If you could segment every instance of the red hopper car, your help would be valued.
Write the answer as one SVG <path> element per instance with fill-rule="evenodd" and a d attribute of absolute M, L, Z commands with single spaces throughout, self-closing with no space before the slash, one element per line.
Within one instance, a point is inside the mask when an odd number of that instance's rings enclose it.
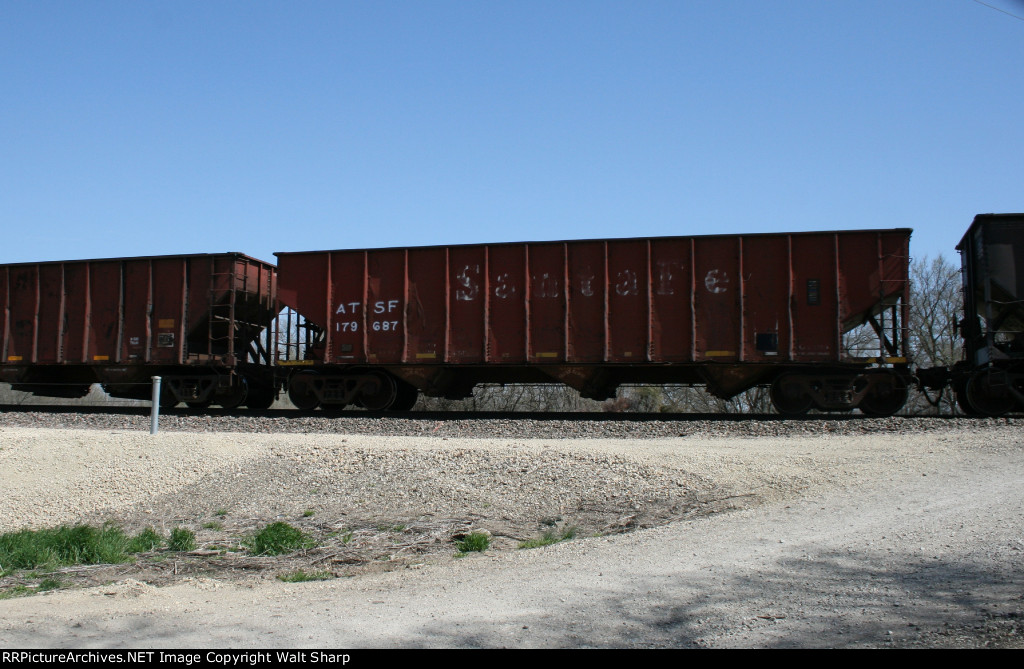
<path fill-rule="evenodd" d="M 277 312 L 275 266 L 237 253 L 227 253 L 0 265 L 0 380 L 41 396 L 80 397 L 88 393 L 91 383 L 101 383 L 110 396 L 148 400 L 151 375 L 164 377 L 162 403 L 171 406 L 181 401 L 197 407 L 208 405 L 268 407 L 276 395 L 270 352 L 260 341 Z"/>
<path fill-rule="evenodd" d="M 622 383 L 700 384 L 724 399 L 758 385 L 770 385 L 773 405 L 783 414 L 800 414 L 812 408 L 845 410 L 857 407 L 871 415 L 890 415 L 904 405 L 910 380 L 905 329 L 908 319 L 910 229 L 881 230 L 628 239 L 278 253 L 278 299 L 304 318 L 305 342 L 281 362 L 295 366 L 288 379 L 289 396 L 300 409 L 353 404 L 373 409 L 408 410 L 420 391 L 432 396 L 466 397 L 477 383 L 563 383 L 596 400 L 611 397 Z M 869 323 L 877 336 L 876 355 L 854 359 L 843 353 L 843 333 Z"/>

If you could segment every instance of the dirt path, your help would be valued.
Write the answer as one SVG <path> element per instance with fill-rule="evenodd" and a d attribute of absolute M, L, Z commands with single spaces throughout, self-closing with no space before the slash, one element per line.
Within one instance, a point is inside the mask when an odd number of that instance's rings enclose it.
<path fill-rule="evenodd" d="M 689 444 L 702 475 L 715 480 L 715 488 L 756 496 L 758 505 L 625 534 L 582 539 L 536 550 L 511 550 L 407 565 L 399 570 L 315 583 L 287 584 L 271 580 L 230 583 L 199 577 L 162 589 L 127 579 L 100 587 L 0 601 L 0 641 L 7 647 L 226 647 L 509 646 L 513 647 L 786 646 L 1021 646 L 1024 635 L 1024 503 L 1019 492 L 1024 475 L 1024 442 L 1014 430 L 991 430 L 979 435 L 967 432 L 902 436 L 897 439 L 787 440 L 767 445 L 756 439 Z M 789 463 L 785 483 L 771 484 L 780 474 L 756 464 L 774 453 Z M 721 466 L 747 462 L 742 475 Z"/>

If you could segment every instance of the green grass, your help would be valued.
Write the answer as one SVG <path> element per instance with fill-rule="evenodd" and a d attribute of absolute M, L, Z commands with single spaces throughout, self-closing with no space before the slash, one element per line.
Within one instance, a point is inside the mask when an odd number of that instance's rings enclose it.
<path fill-rule="evenodd" d="M 460 540 L 455 542 L 457 547 L 461 553 L 480 552 L 485 551 L 490 545 L 490 536 L 484 533 L 478 532 L 474 532 L 467 535 Z"/>
<path fill-rule="evenodd" d="M 576 528 L 571 526 L 564 528 L 560 535 L 553 529 L 548 530 L 539 538 L 519 543 L 518 548 L 523 549 L 537 548 L 554 544 L 573 539 L 576 535 Z"/>
<path fill-rule="evenodd" d="M 11 588 L 0 590 L 0 600 L 15 598 L 16 597 L 34 594 L 36 591 L 23 585 L 18 585 Z"/>
<path fill-rule="evenodd" d="M 197 546 L 196 536 L 194 532 L 185 528 L 178 527 L 172 530 L 168 544 L 168 548 L 173 551 L 185 552 L 195 550 Z"/>
<path fill-rule="evenodd" d="M 315 511 L 311 509 L 308 509 L 303 512 L 303 517 L 312 517 L 315 513 Z"/>
<path fill-rule="evenodd" d="M 254 555 L 279 555 L 306 548 L 311 548 L 314 544 L 308 536 L 296 528 L 285 522 L 275 522 L 265 527 L 242 544 Z"/>
<path fill-rule="evenodd" d="M 65 585 L 62 581 L 52 578 L 43 578 L 37 586 L 37 592 L 42 592 L 55 589 L 59 589 Z"/>
<path fill-rule="evenodd" d="M 212 530 L 218 531 L 223 529 L 223 523 L 216 521 L 210 521 L 202 524 L 202 528 Z"/>
<path fill-rule="evenodd" d="M 133 538 L 130 543 L 129 552 L 134 553 L 148 552 L 158 550 L 163 546 L 164 540 L 154 528 L 148 527 Z"/>
<path fill-rule="evenodd" d="M 76 525 L 40 530 L 24 530 L 0 534 L 0 575 L 21 569 L 51 570 L 59 567 L 82 564 L 110 564 L 128 561 L 132 552 L 141 552 L 151 538 L 147 530 L 133 539 L 119 527 L 112 525 L 97 527 L 85 525 Z"/>
<path fill-rule="evenodd" d="M 336 577 L 330 571 L 322 571 L 306 572 L 302 570 L 278 575 L 278 579 L 284 582 L 295 583 L 302 582 L 330 580 Z"/>

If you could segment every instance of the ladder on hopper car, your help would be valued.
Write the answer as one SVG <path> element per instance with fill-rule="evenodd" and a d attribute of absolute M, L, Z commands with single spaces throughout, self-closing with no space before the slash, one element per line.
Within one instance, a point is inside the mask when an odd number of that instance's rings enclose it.
<path fill-rule="evenodd" d="M 208 332 L 206 353 L 211 356 L 226 355 L 230 359 L 234 359 L 237 329 L 236 314 L 237 286 L 241 283 L 244 291 L 247 276 L 237 274 L 234 270 L 235 266 L 232 262 L 232 272 L 216 272 L 216 259 L 210 258 L 210 282 L 207 299 L 208 309 L 207 320 Z"/>

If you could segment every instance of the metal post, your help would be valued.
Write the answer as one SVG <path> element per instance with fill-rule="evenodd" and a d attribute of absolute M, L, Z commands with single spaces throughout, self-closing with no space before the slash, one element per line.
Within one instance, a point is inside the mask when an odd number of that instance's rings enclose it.
<path fill-rule="evenodd" d="M 161 376 L 153 376 L 151 411 L 151 427 L 150 432 L 152 436 L 158 433 L 158 428 L 161 387 Z"/>

